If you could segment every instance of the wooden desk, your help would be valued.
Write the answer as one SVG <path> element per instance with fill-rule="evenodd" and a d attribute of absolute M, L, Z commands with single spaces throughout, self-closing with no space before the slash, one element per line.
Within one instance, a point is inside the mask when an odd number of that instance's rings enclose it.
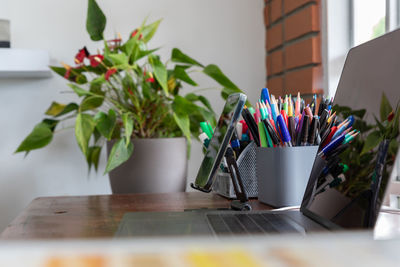
<path fill-rule="evenodd" d="M 140 211 L 182 211 L 186 209 L 213 208 L 228 208 L 231 202 L 226 199 L 214 194 L 209 194 L 198 192 L 190 192 L 188 193 L 162 194 L 107 195 L 93 196 L 49 197 L 41 197 L 33 200 L 27 208 L 15 219 L 11 223 L 0 235 L 0 239 L 39 239 L 62 238 L 89 238 L 112 237 L 117 229 L 120 221 L 125 212 Z M 253 209 L 257 210 L 264 209 L 270 209 L 270 207 L 262 204 L 257 201 L 251 201 Z"/>
<path fill-rule="evenodd" d="M 125 212 L 136 211 L 182 211 L 186 209 L 213 208 L 229 208 L 230 201 L 217 195 L 198 192 L 190 192 L 188 193 L 162 194 L 107 195 L 93 196 L 47 197 L 35 198 L 30 204 L 0 235 L 0 239 L 46 239 L 69 238 L 108 238 L 113 237 Z M 375 237 L 381 239 L 400 237 L 400 214 L 381 212 L 375 228 Z M 251 200 L 253 210 L 267 210 L 272 208 L 255 200 Z"/>

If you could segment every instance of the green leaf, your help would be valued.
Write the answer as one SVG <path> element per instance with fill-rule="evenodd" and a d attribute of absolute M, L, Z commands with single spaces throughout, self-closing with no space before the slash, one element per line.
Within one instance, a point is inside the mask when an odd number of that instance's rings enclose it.
<path fill-rule="evenodd" d="M 116 114 L 114 110 L 110 109 L 108 113 L 108 115 L 105 113 L 101 111 L 96 114 L 94 118 L 95 123 L 96 125 L 96 129 L 105 137 L 109 140 L 111 140 L 111 139 L 114 129 L 116 125 Z"/>
<path fill-rule="evenodd" d="M 190 123 L 189 116 L 186 114 L 178 113 L 174 112 L 173 115 L 173 117 L 178 126 L 181 130 L 184 135 L 187 139 L 188 143 L 188 155 L 190 155 L 191 134 L 190 127 Z"/>
<path fill-rule="evenodd" d="M 174 69 L 174 74 L 175 78 L 176 78 L 185 82 L 191 85 L 196 86 L 197 86 L 197 83 L 191 79 L 187 73 L 186 72 L 184 67 L 177 65 Z"/>
<path fill-rule="evenodd" d="M 226 77 L 224 73 L 219 69 L 219 67 L 213 64 L 209 64 L 211 65 L 206 66 L 203 71 L 204 73 L 213 79 L 222 86 L 236 92 L 242 92 L 230 79 Z"/>
<path fill-rule="evenodd" d="M 381 122 L 387 120 L 388 116 L 393 110 L 386 96 L 383 91 L 380 107 L 380 116 Z"/>
<path fill-rule="evenodd" d="M 57 102 L 53 101 L 51 105 L 47 110 L 45 113 L 46 115 L 55 116 L 56 116 L 64 110 L 66 106 L 65 104 L 61 104 Z"/>
<path fill-rule="evenodd" d="M 47 123 L 42 122 L 42 123 L 37 124 L 32 131 L 22 142 L 15 152 L 16 153 L 24 151 L 28 152 L 31 150 L 38 149 L 43 147 L 47 145 L 51 142 L 53 135 L 52 131 Z"/>
<path fill-rule="evenodd" d="M 44 119 L 43 121 L 42 119 L 42 123 L 46 124 L 53 133 L 56 127 L 59 122 L 59 120 L 49 119 Z"/>
<path fill-rule="evenodd" d="M 156 57 L 152 57 L 150 58 L 151 60 L 150 61 L 152 65 L 155 76 L 155 77 L 163 89 L 166 95 L 170 94 L 169 93 L 168 91 L 167 76 L 167 71 L 165 65 Z"/>
<path fill-rule="evenodd" d="M 186 63 L 186 64 L 195 65 L 200 67 L 204 67 L 202 64 L 185 54 L 180 50 L 177 48 L 173 48 L 172 52 L 171 59 L 173 62 Z"/>
<path fill-rule="evenodd" d="M 368 152 L 378 146 L 379 144 L 383 139 L 379 131 L 374 131 L 368 135 L 365 141 L 361 154 L 362 155 Z"/>
<path fill-rule="evenodd" d="M 68 79 L 70 81 L 75 82 L 78 84 L 85 84 L 87 81 L 87 77 L 80 73 L 84 72 L 84 69 L 80 68 L 81 69 L 77 69 L 73 68 Z M 63 67 L 50 66 L 50 69 L 61 76 L 61 77 L 65 77 L 66 71 L 67 70 Z"/>
<path fill-rule="evenodd" d="M 113 61 L 114 65 L 128 65 L 128 59 L 127 55 L 123 54 L 125 53 L 120 53 L 118 54 L 110 54 L 109 56 L 112 61 Z"/>
<path fill-rule="evenodd" d="M 80 97 L 85 96 L 89 96 L 94 94 L 92 93 L 91 92 L 84 89 L 74 84 L 68 84 L 69 87 Z"/>
<path fill-rule="evenodd" d="M 138 60 L 144 57 L 153 53 L 158 50 L 160 49 L 158 48 L 154 48 L 156 49 L 146 50 L 141 50 L 139 51 L 135 60 Z"/>
<path fill-rule="evenodd" d="M 87 16 L 86 27 L 88 34 L 89 32 L 90 38 L 94 41 L 98 41 L 103 39 L 103 33 L 105 28 L 106 22 L 106 18 L 104 14 L 100 8 L 95 0 L 88 0 L 88 5 Z"/>
<path fill-rule="evenodd" d="M 181 96 L 177 95 L 178 96 L 175 96 L 172 106 L 173 109 L 175 113 L 184 114 L 189 115 L 189 114 L 197 112 L 199 107 L 187 99 Z"/>
<path fill-rule="evenodd" d="M 95 127 L 95 123 L 93 118 L 91 115 L 82 113 L 78 113 L 78 115 L 76 119 L 75 130 L 75 134 L 77 142 L 84 155 L 87 156 L 88 150 L 88 144 Z"/>
<path fill-rule="evenodd" d="M 144 42 L 147 43 L 154 35 L 157 30 L 159 25 L 162 20 L 163 19 L 160 19 L 148 25 L 144 26 L 142 30 L 141 31 L 142 37 Z"/>
<path fill-rule="evenodd" d="M 129 113 L 124 113 L 122 116 L 122 118 L 125 130 L 125 136 L 126 140 L 125 142 L 127 146 L 130 144 L 131 137 L 133 130 L 133 122 L 132 118 L 131 118 Z"/>
<path fill-rule="evenodd" d="M 133 148 L 133 143 L 131 141 L 127 146 L 124 138 L 121 138 L 114 144 L 109 156 L 105 172 L 104 174 L 108 173 L 109 172 L 117 167 L 129 159 L 132 154 L 134 147 Z"/>
<path fill-rule="evenodd" d="M 89 96 L 85 98 L 82 102 L 80 106 L 80 112 L 81 112 L 94 109 L 102 105 L 104 100 L 104 97 L 102 96 L 98 96 L 92 95 L 94 96 Z"/>
<path fill-rule="evenodd" d="M 186 99 L 192 102 L 197 101 L 198 101 L 202 102 L 204 106 L 208 108 L 208 110 L 214 113 L 214 112 L 210 103 L 206 97 L 199 95 L 195 95 L 194 93 L 190 93 L 185 96 Z"/>
<path fill-rule="evenodd" d="M 100 156 L 101 148 L 100 146 L 92 146 L 88 148 L 87 162 L 89 167 L 89 171 L 90 171 L 92 163 L 94 165 L 96 172 L 98 169 L 98 165 Z"/>
<path fill-rule="evenodd" d="M 74 110 L 77 110 L 79 106 L 75 103 L 70 103 L 67 105 L 58 103 L 54 101 L 53 101 L 51 105 L 45 113 L 47 115 L 53 116 L 54 117 L 58 117 L 68 113 Z"/>

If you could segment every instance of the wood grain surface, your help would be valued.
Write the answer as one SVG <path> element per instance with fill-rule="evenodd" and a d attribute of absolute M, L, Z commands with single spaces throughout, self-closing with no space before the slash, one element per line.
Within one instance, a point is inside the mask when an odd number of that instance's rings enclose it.
<path fill-rule="evenodd" d="M 112 237 L 117 229 L 120 221 L 126 212 L 143 211 L 182 211 L 186 209 L 212 208 L 228 208 L 230 204 L 229 200 L 215 194 L 209 194 L 198 192 L 189 192 L 185 193 L 159 194 L 104 195 L 86 196 L 42 197 L 34 199 L 24 211 L 16 218 L 11 223 L 0 235 L 0 239 L 47 239 L 70 238 L 103 238 Z M 270 207 L 262 204 L 255 200 L 250 201 L 254 210 L 270 209 Z"/>

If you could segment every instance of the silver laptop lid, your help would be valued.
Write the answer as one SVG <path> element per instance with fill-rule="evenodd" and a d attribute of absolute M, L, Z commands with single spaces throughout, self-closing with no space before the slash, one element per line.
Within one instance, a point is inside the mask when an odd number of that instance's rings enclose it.
<path fill-rule="evenodd" d="M 377 217 L 397 154 L 399 142 L 398 131 L 399 125 L 394 123 L 397 119 L 391 113 L 392 109 L 396 114 L 396 108 L 400 99 L 400 29 L 392 32 L 354 48 L 349 51 L 342 73 L 334 101 L 333 111 L 337 111 L 338 123 L 346 119 L 349 115 L 353 115 L 355 119 L 353 128 L 361 131 L 344 151 L 336 155 L 327 156 L 322 153 L 317 155 L 304 196 L 301 211 L 306 215 L 326 226 L 332 228 L 372 228 L 375 224 Z"/>

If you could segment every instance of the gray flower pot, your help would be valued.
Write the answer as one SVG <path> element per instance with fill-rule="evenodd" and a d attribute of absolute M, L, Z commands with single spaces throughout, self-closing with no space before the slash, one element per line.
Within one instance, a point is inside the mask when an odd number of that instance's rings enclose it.
<path fill-rule="evenodd" d="M 187 151 L 186 140 L 183 136 L 179 138 L 165 138 L 143 139 L 133 139 L 134 149 L 133 153 L 130 159 L 109 173 L 109 177 L 112 191 L 114 194 L 133 193 L 160 193 L 181 192 L 185 191 L 186 186 L 187 168 Z M 111 149 L 114 142 L 107 142 L 107 149 L 108 155 Z"/>

